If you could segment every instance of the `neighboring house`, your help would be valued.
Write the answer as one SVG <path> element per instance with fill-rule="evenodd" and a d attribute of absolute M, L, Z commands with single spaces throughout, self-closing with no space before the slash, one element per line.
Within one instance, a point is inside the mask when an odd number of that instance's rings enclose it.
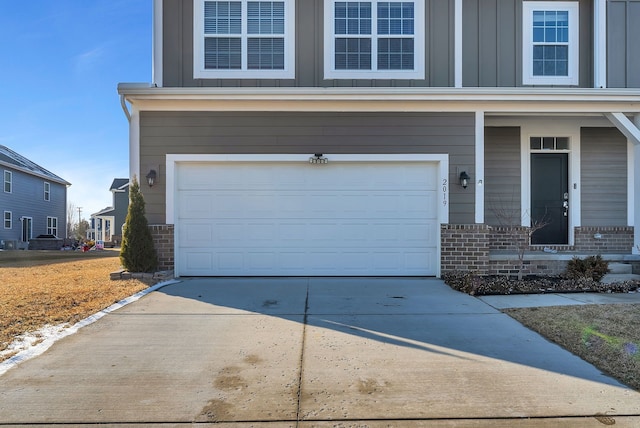
<path fill-rule="evenodd" d="M 3 223 L 0 229 L 0 248 L 28 248 L 28 242 L 41 235 L 53 235 L 60 238 L 66 238 L 67 188 L 70 183 L 5 146 L 0 145 L 0 170 L 2 174 L 3 186 L 0 192 L 0 208 L 3 218 Z"/>
<path fill-rule="evenodd" d="M 102 241 L 107 245 L 120 245 L 122 238 L 122 228 L 125 222 L 128 209 L 129 197 L 129 178 L 116 178 L 112 183 L 110 189 L 112 196 L 112 205 L 96 213 L 91 214 L 90 219 L 91 228 L 89 232 L 90 238 L 98 241 Z"/>
<path fill-rule="evenodd" d="M 640 32 L 640 0 L 521 1 L 449 0 L 358 1 L 316 0 L 154 0 L 153 81 L 149 84 L 120 84 L 118 89 L 130 124 L 130 174 L 139 178 L 162 269 L 175 268 L 176 275 L 438 275 L 458 268 L 483 274 L 512 272 L 513 262 L 499 251 L 514 252 L 513 233 L 541 218 L 550 224 L 533 235 L 531 270 L 552 270 L 575 254 L 608 254 L 622 260 L 640 252 L 640 238 L 640 164 Z M 152 170 L 157 179 L 151 188 L 144 179 Z M 506 212 L 512 221 L 499 221 Z"/>

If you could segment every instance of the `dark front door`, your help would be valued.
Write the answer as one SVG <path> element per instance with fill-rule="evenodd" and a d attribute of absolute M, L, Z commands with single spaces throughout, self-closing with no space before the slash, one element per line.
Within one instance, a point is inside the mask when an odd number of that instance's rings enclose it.
<path fill-rule="evenodd" d="M 532 244 L 568 244 L 568 211 L 569 207 L 568 192 L 568 153 L 531 153 L 531 212 L 532 224 L 547 223 L 544 227 L 534 232 L 532 236 Z"/>

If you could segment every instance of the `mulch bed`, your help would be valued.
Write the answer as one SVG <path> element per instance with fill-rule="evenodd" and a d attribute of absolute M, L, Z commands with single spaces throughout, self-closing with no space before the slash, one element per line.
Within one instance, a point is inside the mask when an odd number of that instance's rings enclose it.
<path fill-rule="evenodd" d="M 530 294 L 588 292 L 609 293 L 623 293 L 640 290 L 640 281 L 635 280 L 605 284 L 600 283 L 590 278 L 571 279 L 560 276 L 525 276 L 520 281 L 517 277 L 503 276 L 479 276 L 469 272 L 454 272 L 443 275 L 443 280 L 453 289 L 472 295 L 497 295 Z"/>

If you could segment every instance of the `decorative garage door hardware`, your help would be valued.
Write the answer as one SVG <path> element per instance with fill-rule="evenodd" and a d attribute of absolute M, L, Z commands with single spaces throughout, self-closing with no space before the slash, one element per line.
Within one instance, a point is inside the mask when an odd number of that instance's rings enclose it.
<path fill-rule="evenodd" d="M 327 164 L 329 160 L 325 157 L 324 157 L 322 153 L 317 153 L 310 157 L 309 159 L 309 163 L 314 164 Z"/>

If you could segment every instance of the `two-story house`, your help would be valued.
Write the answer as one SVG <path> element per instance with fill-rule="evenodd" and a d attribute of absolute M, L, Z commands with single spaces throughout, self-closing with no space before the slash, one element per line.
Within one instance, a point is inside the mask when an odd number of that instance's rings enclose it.
<path fill-rule="evenodd" d="M 139 178 L 162 267 L 175 269 L 177 275 L 436 275 L 459 268 L 488 274 L 507 271 L 510 262 L 492 256 L 501 249 L 514 250 L 511 231 L 533 224 L 546 224 L 532 236 L 530 248 L 551 259 L 584 253 L 615 254 L 622 258 L 640 251 L 640 196 L 640 27 L 640 0 L 568 0 L 564 1 L 466 0 L 341 1 L 337 0 L 153 0 L 153 83 L 119 85 L 122 105 L 130 123 L 130 174 Z M 155 177 L 153 188 L 145 184 L 147 175 Z M 547 261 L 530 269 L 547 267 Z"/>
<path fill-rule="evenodd" d="M 115 246 L 120 244 L 122 240 L 122 228 L 125 222 L 127 214 L 129 201 L 129 178 L 115 178 L 112 183 L 109 190 L 112 194 L 112 205 L 103 209 L 98 212 L 91 214 L 90 219 L 91 228 L 88 232 L 90 238 L 101 242 L 107 246 Z"/>
<path fill-rule="evenodd" d="M 64 238 L 66 233 L 67 188 L 70 183 L 5 146 L 0 145 L 0 171 L 2 172 L 3 186 L 0 192 L 0 208 L 3 218 L 3 223 L 0 229 L 0 247 L 5 249 L 28 248 L 28 241 L 40 235 L 49 235 Z"/>

